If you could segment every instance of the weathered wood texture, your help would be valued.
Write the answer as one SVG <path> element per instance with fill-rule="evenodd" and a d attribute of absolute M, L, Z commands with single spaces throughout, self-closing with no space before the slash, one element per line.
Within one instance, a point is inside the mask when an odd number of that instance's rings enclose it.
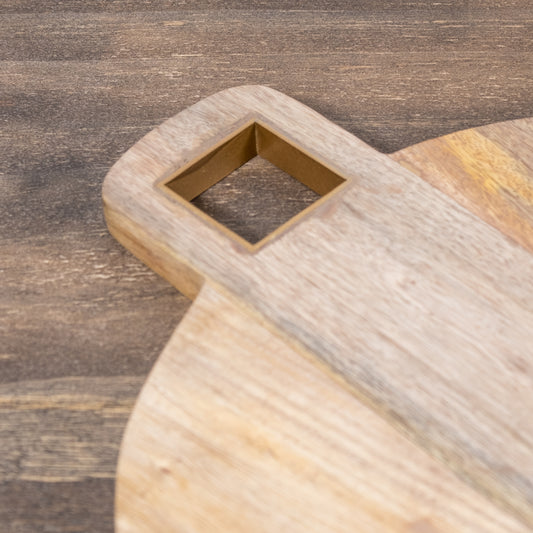
<path fill-rule="evenodd" d="M 392 158 L 453 198 L 472 212 L 510 237 L 533 253 L 533 118 L 521 120 L 495 124 L 455 133 L 439 138 L 427 141 L 392 154 Z"/>
<path fill-rule="evenodd" d="M 116 388 L 110 376 L 145 376 L 189 302 L 122 249 L 106 232 L 100 205 L 101 182 L 110 165 L 141 136 L 169 116 L 217 90 L 244 83 L 263 83 L 294 96 L 381 150 L 392 151 L 423 140 L 476 125 L 533 115 L 533 97 L 531 93 L 532 31 L 530 4 L 525 0 L 509 2 L 365 2 L 248 3 L 246 9 L 227 10 L 220 7 L 241 7 L 243 3 L 198 2 L 186 9 L 177 2 L 28 1 L 6 0 L 0 7 L 0 143 L 1 261 L 2 265 L 0 382 L 16 384 L 23 393 L 29 381 L 38 380 L 45 396 L 50 378 L 93 377 L 107 383 L 110 405 L 132 401 L 136 391 Z M 47 530 L 112 532 L 112 483 L 120 431 L 85 433 L 78 438 L 89 446 L 114 447 L 96 471 L 74 481 L 50 480 L 51 464 L 29 450 L 28 458 L 48 481 L 27 481 L 22 474 L 0 479 L 0 522 L 5 533 Z M 29 414 L 14 405 L 6 430 L 22 441 L 51 440 L 61 427 L 75 427 L 77 413 L 65 410 L 62 422 L 33 425 L 18 423 Z M 257 224 L 272 224 L 280 205 L 277 201 L 263 203 Z M 11 459 L 1 454 L 2 473 L 11 469 Z M 249 192 L 259 193 L 261 181 L 249 181 Z M 61 454 L 61 447 L 50 443 L 49 455 Z M 97 416 L 86 427 L 96 429 L 101 423 Z M 44 414 L 35 404 L 34 415 L 43 422 Z M 10 402 L 11 389 L 2 397 Z"/>
<path fill-rule="evenodd" d="M 233 295 L 246 310 L 312 359 L 323 361 L 352 387 L 353 392 L 479 490 L 533 524 L 533 425 L 526 414 L 533 411 L 533 344 L 533 256 L 417 176 L 295 100 L 263 86 L 247 86 L 224 90 L 198 103 L 165 122 L 132 147 L 109 171 L 103 189 L 106 220 L 113 235 L 135 254 L 186 294 L 195 295 L 202 279 Z M 207 219 L 169 188 L 180 178 L 169 178 L 229 145 L 228 136 L 247 130 L 251 120 L 279 135 L 344 178 L 345 182 L 284 229 L 275 232 L 254 249 Z M 152 415 L 138 426 L 151 427 L 150 433 L 163 432 L 160 421 Z M 528 185 L 533 179 L 531 167 L 524 176 Z M 151 458 L 151 450 L 146 447 L 144 455 Z M 524 142 L 531 142 L 526 130 Z"/>
<path fill-rule="evenodd" d="M 288 346 L 282 339 L 251 318 L 241 306 L 206 283 L 191 309 L 171 338 L 143 390 L 130 422 L 121 451 L 117 490 L 117 533 L 146 533 L 170 531 L 219 532 L 252 532 L 395 533 L 526 532 L 530 529 L 489 503 L 486 499 L 455 477 L 449 469 L 409 442 L 332 377 L 314 358 L 306 358 Z"/>

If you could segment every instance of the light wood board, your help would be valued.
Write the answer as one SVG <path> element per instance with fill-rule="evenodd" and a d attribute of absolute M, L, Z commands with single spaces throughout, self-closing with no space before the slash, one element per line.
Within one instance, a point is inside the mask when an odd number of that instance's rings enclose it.
<path fill-rule="evenodd" d="M 527 532 L 528 528 L 500 510 L 455 477 L 451 471 L 407 440 L 312 360 L 302 356 L 264 326 L 251 318 L 239 304 L 206 284 L 167 345 L 141 393 L 124 438 L 118 470 L 116 512 L 116 533 L 195 532 L 289 532 L 398 533 Z"/>
<path fill-rule="evenodd" d="M 444 192 L 484 220 L 506 234 L 533 253 L 533 117 L 519 120 L 494 124 L 450 134 L 437 139 L 426 141 L 391 154 L 392 158 Z"/>
<path fill-rule="evenodd" d="M 9 448 L 17 442 L 25 460 L 19 464 L 10 453 L 0 455 L 0 521 L 2 533 L 34 533 L 53 529 L 65 533 L 113 533 L 113 488 L 119 443 L 130 410 L 121 409 L 112 430 L 106 422 L 108 410 L 89 410 L 81 425 L 79 411 L 69 409 L 69 402 L 84 401 L 85 388 L 81 386 L 56 409 L 45 408 L 56 395 L 48 380 L 86 380 L 89 388 L 102 379 L 107 407 L 130 405 L 156 359 L 191 302 L 124 249 L 108 233 L 101 211 L 101 184 L 111 165 L 137 140 L 168 117 L 218 90 L 243 83 L 261 83 L 275 88 L 303 102 L 379 150 L 387 153 L 451 132 L 504 120 L 533 116 L 531 80 L 533 21 L 530 1 L 436 2 L 383 0 L 273 1 L 199 0 L 193 4 L 175 0 L 117 1 L 85 0 L 5 0 L 0 3 L 0 96 L 1 132 L 0 217 L 5 224 L 0 239 L 2 289 L 0 293 L 0 381 L 22 393 L 39 383 L 42 391 L 28 411 L 6 391 L 1 430 Z M 295 191 L 280 204 L 281 187 L 262 166 L 236 189 L 224 182 L 213 194 L 240 207 L 228 217 L 238 231 L 270 226 L 297 197 Z M 64 458 L 64 449 L 72 439 L 99 458 L 92 469 L 85 456 Z M 38 477 L 49 481 L 27 480 L 25 465 Z M 263 186 L 271 187 L 273 196 L 265 198 Z M 133 379 L 130 389 L 120 384 Z"/>
<path fill-rule="evenodd" d="M 533 256 L 409 172 L 302 105 L 271 90 L 259 87 L 232 89 L 210 97 L 170 120 L 133 147 L 109 173 L 104 190 L 107 220 L 113 233 L 143 260 L 192 297 L 207 280 L 209 290 L 230 299 L 250 324 L 256 323 L 287 345 L 287 350 L 303 360 L 326 363 L 331 382 L 347 386 L 351 395 L 372 407 L 377 422 L 381 416 L 483 493 L 527 522 L 531 521 L 531 385 L 531 280 Z M 288 227 L 254 250 L 183 201 L 163 191 L 158 184 L 252 120 L 260 121 L 279 132 L 288 140 L 348 179 L 346 183 Z M 134 468 L 139 456 L 127 451 L 140 433 L 132 427 L 165 427 L 165 421 L 143 413 L 146 418 L 140 425 L 133 416 L 123 450 L 118 483 L 118 525 L 122 528 L 121 487 L 138 488 L 143 474 Z M 392 530 L 449 527 L 437 510 L 428 508 L 427 515 L 404 502 L 397 504 L 409 510 L 399 521 L 380 525 Z M 489 530 L 474 516 L 453 526 L 451 530 Z M 158 374 L 156 369 L 144 390 L 164 394 L 163 388 L 149 386 Z M 351 519 L 371 524 L 363 509 Z M 427 475 L 421 475 L 421 490 L 428 494 Z M 150 462 L 150 447 L 142 449 L 144 460 Z M 380 503 L 385 511 L 392 500 L 384 497 Z M 136 412 L 148 401 L 144 392 Z M 429 466 L 417 461 L 422 471 Z"/>

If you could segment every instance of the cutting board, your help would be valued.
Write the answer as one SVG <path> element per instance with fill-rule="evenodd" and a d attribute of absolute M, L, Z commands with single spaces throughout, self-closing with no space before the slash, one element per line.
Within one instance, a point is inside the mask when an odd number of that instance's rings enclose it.
<path fill-rule="evenodd" d="M 533 118 L 493 124 L 454 133 L 437 139 L 427 141 L 392 154 L 392 158 L 454 199 L 469 210 L 513 239 L 533 253 Z"/>
<path fill-rule="evenodd" d="M 529 531 L 533 523 L 533 256 L 526 248 L 531 241 L 531 120 L 462 132 L 385 156 L 292 98 L 263 86 L 232 88 L 207 98 L 172 118 L 137 143 L 109 170 L 103 193 L 106 217 L 111 233 L 131 251 L 195 301 L 161 355 L 144 386 L 126 430 L 117 473 L 116 524 L 117 532 L 222 531 L 405 532 L 416 533 Z M 248 243 L 192 205 L 189 201 L 257 154 L 266 158 L 323 196 L 320 200 L 256 244 Z"/>

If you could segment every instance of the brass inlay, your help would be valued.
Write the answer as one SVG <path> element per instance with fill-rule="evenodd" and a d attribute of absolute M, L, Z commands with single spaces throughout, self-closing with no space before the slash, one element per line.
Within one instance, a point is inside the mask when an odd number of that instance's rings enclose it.
<path fill-rule="evenodd" d="M 253 122 L 220 144 L 170 179 L 163 184 L 189 202 L 193 200 L 214 185 L 256 156 L 260 156 L 305 185 L 320 196 L 324 196 L 343 183 L 345 179 L 282 138 L 265 126 L 257 122 Z"/>

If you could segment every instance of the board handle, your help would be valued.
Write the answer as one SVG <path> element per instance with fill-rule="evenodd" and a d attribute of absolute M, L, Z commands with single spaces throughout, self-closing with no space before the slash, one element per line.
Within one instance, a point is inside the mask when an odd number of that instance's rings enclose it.
<path fill-rule="evenodd" d="M 132 252 L 186 295 L 195 297 L 206 278 L 224 286 L 226 276 L 234 275 L 236 261 L 253 269 L 259 267 L 255 261 L 267 244 L 285 235 L 297 221 L 310 216 L 312 212 L 356 178 L 355 169 L 343 165 L 344 150 L 355 153 L 370 173 L 380 171 L 379 165 L 391 165 L 390 160 L 306 106 L 270 88 L 259 86 L 246 86 L 228 89 L 200 101 L 154 129 L 125 153 L 111 169 L 105 179 L 103 189 L 104 212 L 110 232 Z M 197 196 L 258 154 L 324 197 L 257 243 L 248 242 L 190 203 Z M 333 148 L 328 151 L 328 157 L 321 157 L 326 139 Z"/>

